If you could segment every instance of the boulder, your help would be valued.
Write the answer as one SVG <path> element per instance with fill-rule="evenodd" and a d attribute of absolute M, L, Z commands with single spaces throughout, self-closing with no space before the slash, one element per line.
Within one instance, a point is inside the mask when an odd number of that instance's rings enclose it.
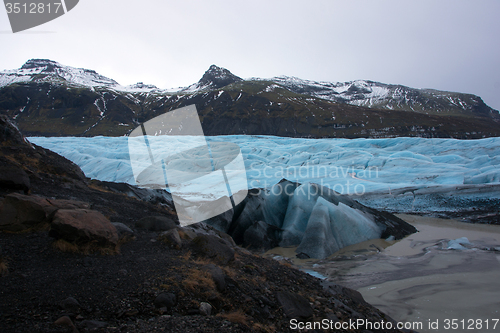
<path fill-rule="evenodd" d="M 15 232 L 23 231 L 41 223 L 46 222 L 48 215 L 55 209 L 43 198 L 36 196 L 28 196 L 16 194 L 10 194 L 3 199 L 0 207 L 2 219 L 0 221 L 0 230 Z"/>
<path fill-rule="evenodd" d="M 158 239 L 166 244 L 170 247 L 172 248 L 179 249 L 182 247 L 182 244 L 180 236 L 176 228 L 170 230 L 163 232 L 159 235 Z"/>
<path fill-rule="evenodd" d="M 191 240 L 197 237 L 197 233 L 192 229 L 188 227 L 179 227 L 177 228 L 180 238 L 182 239 Z"/>
<path fill-rule="evenodd" d="M 263 221 L 256 221 L 244 232 L 243 243 L 243 247 L 253 250 L 266 250 L 278 246 L 278 242 L 275 236 L 275 231 L 278 230 L 276 227 L 269 225 Z"/>
<path fill-rule="evenodd" d="M 12 166 L 2 166 L 0 169 L 0 188 L 4 188 L 12 190 L 22 190 L 26 195 L 29 191 L 30 187 L 30 181 L 29 177 L 25 171 L 19 168 Z"/>
<path fill-rule="evenodd" d="M 235 252 L 230 242 L 220 237 L 213 235 L 203 234 L 198 236 L 191 241 L 191 246 L 195 253 L 212 259 L 221 264 L 226 264 L 233 260 Z"/>
<path fill-rule="evenodd" d="M 84 202 L 68 200 L 60 200 L 50 199 L 34 195 L 26 195 L 13 193 L 6 196 L 0 205 L 0 214 L 2 218 L 0 221 L 0 230 L 11 231 L 16 232 L 28 229 L 38 224 L 43 223 L 50 222 L 53 213 L 59 209 L 89 208 L 89 204 Z"/>
<path fill-rule="evenodd" d="M 221 214 L 215 216 L 204 221 L 203 222 L 214 227 L 216 229 L 223 232 L 227 233 L 234 216 L 234 212 L 233 209 L 230 209 L 225 212 Z"/>
<path fill-rule="evenodd" d="M 225 290 L 226 286 L 226 276 L 223 270 L 219 267 L 213 264 L 210 264 L 203 266 L 203 269 L 209 273 L 216 286 L 216 287 L 219 292 L 223 292 Z"/>
<path fill-rule="evenodd" d="M 178 226 L 175 221 L 167 217 L 163 216 L 149 216 L 143 218 L 136 222 L 135 227 L 139 229 L 142 229 L 150 231 L 167 231 L 175 228 Z"/>
<path fill-rule="evenodd" d="M 105 328 L 109 325 L 107 322 L 95 320 L 83 320 L 80 324 L 80 326 L 85 328 L 89 330 L 96 330 Z"/>
<path fill-rule="evenodd" d="M 314 313 L 312 308 L 309 302 L 302 296 L 298 294 L 286 291 L 277 291 L 277 297 L 278 301 L 282 308 L 285 315 L 289 318 L 293 319 L 304 320 L 308 319 L 312 317 Z"/>
<path fill-rule="evenodd" d="M 160 294 L 155 298 L 154 303 L 155 307 L 158 308 L 164 308 L 162 307 L 170 308 L 174 307 L 177 303 L 176 297 L 175 294 L 171 293 L 165 293 L 165 292 Z"/>
<path fill-rule="evenodd" d="M 72 297 L 68 297 L 60 303 L 61 308 L 67 311 L 74 313 L 76 313 L 80 311 L 81 307 L 79 303 L 76 299 Z"/>
<path fill-rule="evenodd" d="M 208 316 L 212 315 L 211 314 L 212 307 L 209 303 L 205 302 L 201 302 L 200 305 L 199 310 L 201 315 Z"/>
<path fill-rule="evenodd" d="M 60 209 L 55 214 L 51 224 L 49 235 L 58 239 L 63 239 L 69 242 L 80 244 L 95 242 L 99 245 L 104 246 L 110 245 L 115 246 L 118 242 L 118 234 L 114 225 L 103 215 L 97 211 L 86 209 L 76 209 L 72 210 L 64 209 Z"/>
<path fill-rule="evenodd" d="M 116 229 L 118 234 L 118 237 L 120 240 L 125 239 L 130 239 L 134 237 L 134 231 L 124 224 L 119 222 L 111 222 L 113 226 L 115 226 Z"/>
<path fill-rule="evenodd" d="M 60 326 L 66 327 L 71 329 L 73 333 L 77 333 L 79 332 L 74 325 L 70 317 L 66 316 L 62 316 L 54 322 L 55 325 Z"/>
<path fill-rule="evenodd" d="M 181 229 L 186 230 L 191 230 L 197 235 L 202 234 L 213 235 L 215 236 L 223 239 L 229 243 L 231 247 L 236 247 L 236 243 L 230 235 L 223 231 L 221 231 L 211 225 L 209 225 L 203 222 L 192 224 Z"/>
<path fill-rule="evenodd" d="M 363 304 L 367 304 L 362 295 L 357 291 L 334 283 L 326 280 L 322 280 L 321 283 L 323 289 L 332 295 L 336 296 L 337 295 L 342 295 L 358 303 Z"/>
<path fill-rule="evenodd" d="M 56 199 L 46 198 L 47 202 L 51 205 L 57 209 L 88 209 L 90 208 L 90 204 L 86 202 L 78 201 L 74 200 Z"/>

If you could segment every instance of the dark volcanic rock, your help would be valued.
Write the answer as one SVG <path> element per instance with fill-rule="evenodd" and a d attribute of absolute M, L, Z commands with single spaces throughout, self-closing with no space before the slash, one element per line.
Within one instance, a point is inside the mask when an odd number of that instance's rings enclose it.
<path fill-rule="evenodd" d="M 168 308 L 172 308 L 173 307 L 177 304 L 176 295 L 172 293 L 161 293 L 155 298 L 154 303 L 155 307 L 160 308 L 164 307 Z"/>
<path fill-rule="evenodd" d="M 143 218 L 136 222 L 135 227 L 139 229 L 144 229 L 150 231 L 167 231 L 175 228 L 178 226 L 175 221 L 170 218 L 163 216 L 149 216 Z"/>
<path fill-rule="evenodd" d="M 111 222 L 114 227 L 116 228 L 119 240 L 120 239 L 129 239 L 133 237 L 134 237 L 134 231 L 124 224 L 119 222 Z"/>
<path fill-rule="evenodd" d="M 243 246 L 252 250 L 264 250 L 272 248 L 278 246 L 279 243 L 274 235 L 274 234 L 277 229 L 275 226 L 270 225 L 263 221 L 256 221 L 249 228 L 245 230 L 243 237 Z"/>
<path fill-rule="evenodd" d="M 17 231 L 21 231 L 42 223 L 50 222 L 53 213 L 59 209 L 80 209 L 89 208 L 89 203 L 71 200 L 62 200 L 50 199 L 34 195 L 29 196 L 16 193 L 8 194 L 3 200 L 3 204 L 0 207 L 0 212 L 2 216 L 0 223 L 0 230 Z"/>
<path fill-rule="evenodd" d="M 0 115 L 0 142 L 4 144 L 19 145 L 27 144 L 26 143 L 23 136 L 16 125 L 14 123 L 8 116 L 4 115 Z"/>
<path fill-rule="evenodd" d="M 95 320 L 85 320 L 81 322 L 79 326 L 84 327 L 87 329 L 92 330 L 96 330 L 98 329 L 107 327 L 109 325 L 107 322 Z"/>
<path fill-rule="evenodd" d="M 219 267 L 213 264 L 209 264 L 209 265 L 202 266 L 204 270 L 208 271 L 212 278 L 218 290 L 218 291 L 223 292 L 226 288 L 226 276 L 223 270 Z"/>
<path fill-rule="evenodd" d="M 328 281 L 322 281 L 322 285 L 325 291 L 329 292 L 333 295 L 338 295 L 340 294 L 348 297 L 354 301 L 355 301 L 361 304 L 367 304 L 363 297 L 358 291 L 348 288 L 342 286 Z"/>
<path fill-rule="evenodd" d="M 46 199 L 36 196 L 28 196 L 17 194 L 9 194 L 2 202 L 0 206 L 0 213 L 2 216 L 0 223 L 0 230 L 15 231 L 21 231 L 46 221 L 48 216 L 55 208 L 48 203 Z"/>
<path fill-rule="evenodd" d="M 158 239 L 166 244 L 172 248 L 179 249 L 182 247 L 182 244 L 180 236 L 176 228 L 164 232 L 159 235 Z"/>
<path fill-rule="evenodd" d="M 63 209 L 57 211 L 51 224 L 50 236 L 59 239 L 63 239 L 70 242 L 79 243 L 87 243 L 97 241 L 99 245 L 116 245 L 118 242 L 118 235 L 116 229 L 106 217 L 97 211 L 84 209 L 67 210 Z"/>
<path fill-rule="evenodd" d="M 277 294 L 277 298 L 279 302 L 283 309 L 284 314 L 288 317 L 294 319 L 299 319 L 303 320 L 308 319 L 312 317 L 314 313 L 312 308 L 308 301 L 302 296 L 298 294 L 286 291 L 278 291 Z"/>
<path fill-rule="evenodd" d="M 173 201 L 172 197 L 170 193 L 162 189 L 153 189 L 141 188 L 125 183 L 118 183 L 103 181 L 96 180 L 92 180 L 92 182 L 107 190 L 118 193 L 125 194 L 128 196 L 136 198 L 144 201 L 149 202 L 156 204 L 160 203 L 168 205 L 173 207 Z"/>
<path fill-rule="evenodd" d="M 62 316 L 54 322 L 55 325 L 60 326 L 67 327 L 71 329 L 73 333 L 77 333 L 79 332 L 74 325 L 70 317 L 66 316 Z"/>
<path fill-rule="evenodd" d="M 80 311 L 81 306 L 78 301 L 74 298 L 72 297 L 68 297 L 60 303 L 61 308 L 67 311 L 74 313 L 76 313 Z"/>
<path fill-rule="evenodd" d="M 200 255 L 205 256 L 214 260 L 222 264 L 226 264 L 233 260 L 235 252 L 231 244 L 227 241 L 219 237 L 212 235 L 208 235 L 204 234 L 198 236 L 191 241 L 191 246 L 196 253 Z"/>
<path fill-rule="evenodd" d="M 11 166 L 0 166 L 0 188 L 2 187 L 14 190 L 22 190 L 26 195 L 29 191 L 30 187 L 30 180 L 27 174 L 24 170 Z"/>
<path fill-rule="evenodd" d="M 205 302 L 201 302 L 200 305 L 199 310 L 201 315 L 208 316 L 210 315 L 212 310 L 212 306 L 209 303 Z"/>

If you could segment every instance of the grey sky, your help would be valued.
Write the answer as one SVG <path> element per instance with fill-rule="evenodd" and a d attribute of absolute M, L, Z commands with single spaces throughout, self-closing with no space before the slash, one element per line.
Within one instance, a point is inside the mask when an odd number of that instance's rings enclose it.
<path fill-rule="evenodd" d="M 67 65 L 92 69 L 125 85 L 141 81 L 165 88 L 185 86 L 197 81 L 212 63 L 221 66 L 244 78 L 289 75 L 311 80 L 342 81 L 365 79 L 405 85 L 418 88 L 429 88 L 477 94 L 489 105 L 500 111 L 500 0 L 410 0 L 278 1 L 274 0 L 252 1 L 223 0 L 219 1 L 179 1 L 81 0 L 74 9 L 56 20 L 24 32 L 12 34 L 5 9 L 0 11 L 0 38 L 2 49 L 0 56 L 0 70 L 18 68 L 29 58 L 48 58 Z"/>

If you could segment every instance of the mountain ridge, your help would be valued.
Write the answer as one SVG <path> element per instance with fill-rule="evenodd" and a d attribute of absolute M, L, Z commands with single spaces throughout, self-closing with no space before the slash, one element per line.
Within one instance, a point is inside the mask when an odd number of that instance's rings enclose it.
<path fill-rule="evenodd" d="M 224 68 L 212 65 L 197 83 L 178 89 L 163 89 L 140 82 L 129 86 L 122 86 L 115 81 L 91 70 L 66 66 L 51 60 L 41 59 L 30 59 L 18 70 L 0 72 L 0 112 L 8 115 L 16 120 L 23 131 L 31 135 L 54 136 L 74 135 L 78 136 L 111 135 L 125 135 L 141 123 L 161 114 L 179 107 L 196 104 L 206 135 L 237 134 L 254 134 L 307 137 L 384 137 L 407 136 L 477 138 L 500 135 L 500 113 L 485 104 L 479 96 L 426 89 L 418 89 L 366 80 L 360 80 L 341 83 L 314 81 L 285 76 L 268 79 L 253 78 L 242 79 Z"/>

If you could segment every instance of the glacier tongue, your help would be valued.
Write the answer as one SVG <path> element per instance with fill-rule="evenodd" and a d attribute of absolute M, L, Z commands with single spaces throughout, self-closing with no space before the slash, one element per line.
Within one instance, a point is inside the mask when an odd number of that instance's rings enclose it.
<path fill-rule="evenodd" d="M 333 226 L 337 221 L 333 220 L 329 209 L 329 205 L 333 205 L 322 198 L 319 198 L 316 203 L 307 222 L 307 227 L 303 237 L 297 249 L 297 253 L 303 253 L 312 258 L 324 258 L 341 249 L 343 247 L 339 243 L 333 232 Z"/>
<path fill-rule="evenodd" d="M 288 193 L 284 193 L 292 198 L 290 198 L 285 217 L 282 227 L 283 231 L 280 244 L 280 246 L 290 246 L 299 244 L 303 238 L 307 228 L 311 214 L 313 213 L 319 194 L 316 187 L 309 184 L 303 184 L 305 185 L 298 186 L 291 195 Z"/>
<path fill-rule="evenodd" d="M 341 202 L 336 205 L 319 196 L 311 213 L 307 224 L 307 228 L 297 250 L 298 253 L 304 253 L 312 258 L 324 258 L 339 250 L 344 247 L 364 241 L 381 237 L 382 232 L 382 228 L 375 223 L 368 213 L 366 214 L 359 210 L 350 207 Z"/>
<path fill-rule="evenodd" d="M 212 219 L 206 223 L 213 225 L 230 234 L 237 243 L 256 249 L 266 250 L 276 245 L 285 246 L 298 246 L 297 251 L 312 258 L 324 258 L 344 247 L 374 238 L 386 238 L 393 236 L 396 240 L 416 231 L 413 227 L 393 215 L 380 212 L 362 205 L 345 195 L 341 195 L 325 187 L 311 183 L 300 184 L 283 180 L 269 189 L 253 190 L 241 204 L 237 206 L 232 220 L 226 220 L 226 225 L 219 220 Z"/>

